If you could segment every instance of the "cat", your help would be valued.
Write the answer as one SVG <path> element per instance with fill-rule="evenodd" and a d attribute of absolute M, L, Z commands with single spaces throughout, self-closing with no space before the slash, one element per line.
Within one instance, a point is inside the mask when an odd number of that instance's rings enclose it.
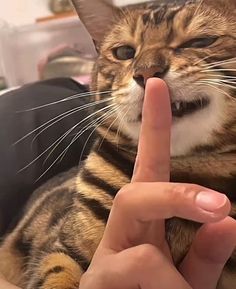
<path fill-rule="evenodd" d="M 151 77 L 161 77 L 168 85 L 170 92 L 173 118 L 171 146 L 171 181 L 195 183 L 226 193 L 232 203 L 231 217 L 236 218 L 236 199 L 235 195 L 236 181 L 236 40 L 236 0 L 168 1 L 154 1 L 146 4 L 119 9 L 110 6 L 107 2 L 90 0 L 73 0 L 79 15 L 95 42 L 99 53 L 93 72 L 91 91 L 96 91 L 93 101 L 103 101 L 103 106 L 97 113 L 100 124 L 97 129 L 97 139 L 88 157 L 80 169 L 75 168 L 51 180 L 36 191 L 26 206 L 24 215 L 14 230 L 3 240 L 0 250 L 0 272 L 11 282 L 26 289 L 78 289 L 81 276 L 87 268 L 101 239 L 113 200 L 120 188 L 129 183 L 132 175 L 142 116 L 142 106 L 146 80 Z M 166 222 L 167 237 L 176 266 L 183 259 L 200 224 L 175 218 Z M 227 263 L 217 288 L 222 289 L 236 289 L 236 250 Z"/>

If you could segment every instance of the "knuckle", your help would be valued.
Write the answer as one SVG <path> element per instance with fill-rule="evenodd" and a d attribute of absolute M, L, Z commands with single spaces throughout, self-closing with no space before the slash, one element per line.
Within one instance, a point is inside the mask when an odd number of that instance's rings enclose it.
<path fill-rule="evenodd" d="M 79 288 L 88 289 L 96 287 L 96 289 L 103 289 L 110 288 L 109 275 L 110 277 L 111 273 L 109 269 L 109 268 L 112 268 L 108 266 L 109 267 L 104 266 L 104 263 L 100 264 L 102 266 L 99 266 L 97 264 L 90 267 L 89 268 L 81 277 L 80 280 L 80 284 Z"/>
<path fill-rule="evenodd" d="M 161 254 L 158 254 L 158 251 L 156 247 L 150 244 L 145 244 L 138 247 L 137 248 L 135 261 L 137 266 L 144 266 L 149 268 L 155 266 L 155 267 L 162 263 L 162 259 Z"/>
<path fill-rule="evenodd" d="M 113 204 L 114 207 L 122 207 L 122 208 L 126 207 L 129 199 L 130 194 L 132 193 L 134 189 L 134 185 L 132 184 L 127 184 L 119 190 L 119 191 L 114 199 Z"/>
<path fill-rule="evenodd" d="M 175 183 L 177 184 L 174 184 L 171 195 L 172 195 L 173 198 L 178 198 L 183 195 L 185 195 L 189 188 L 188 189 L 188 185 L 183 183 L 179 184 Z"/>
<path fill-rule="evenodd" d="M 200 185 L 192 184 L 187 184 L 183 183 L 179 184 L 175 183 L 173 188 L 172 191 L 172 197 L 177 199 L 182 198 L 187 198 L 193 196 L 198 192 L 204 189 Z"/>

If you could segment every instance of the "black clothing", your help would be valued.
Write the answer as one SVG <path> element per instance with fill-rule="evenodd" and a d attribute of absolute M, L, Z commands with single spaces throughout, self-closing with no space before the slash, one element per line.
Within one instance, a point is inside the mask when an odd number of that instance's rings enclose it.
<path fill-rule="evenodd" d="M 73 139 L 75 135 L 83 126 L 76 127 L 58 146 L 45 163 L 43 163 L 53 148 L 48 149 L 44 155 L 24 170 L 19 170 L 24 167 L 39 156 L 43 151 L 49 147 L 68 130 L 89 115 L 88 109 L 82 110 L 62 119 L 53 125 L 36 137 L 40 130 L 38 130 L 17 144 L 13 144 L 27 134 L 48 121 L 65 112 L 85 104 L 91 100 L 88 96 L 75 98 L 69 101 L 64 101 L 38 109 L 30 111 L 24 111 L 30 109 L 50 103 L 59 101 L 65 98 L 81 93 L 87 92 L 87 88 L 68 78 L 55 79 L 39 82 L 28 85 L 0 96 L 0 204 L 0 236 L 4 234 L 10 222 L 19 215 L 21 209 L 33 191 L 39 186 L 53 176 L 74 166 L 78 165 L 84 145 L 91 131 L 91 129 L 82 135 L 69 149 L 60 162 L 61 156 L 57 163 L 53 165 L 51 169 L 38 180 L 37 179 L 41 176 Z M 93 136 L 86 146 L 82 158 L 83 159 L 91 147 Z"/>

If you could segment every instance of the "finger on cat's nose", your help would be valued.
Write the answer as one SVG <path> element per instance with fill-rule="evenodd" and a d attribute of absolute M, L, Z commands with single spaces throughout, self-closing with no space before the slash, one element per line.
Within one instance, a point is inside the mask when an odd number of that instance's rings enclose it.
<path fill-rule="evenodd" d="M 137 157 L 132 182 L 138 182 L 142 181 L 149 182 L 155 182 L 160 181 L 162 182 L 169 181 L 170 175 L 170 136 L 172 116 L 171 115 L 171 107 L 169 94 L 167 86 L 163 80 L 155 78 L 152 78 L 148 80 L 145 93 L 145 97 L 143 109 L 141 130 L 140 134 Z"/>

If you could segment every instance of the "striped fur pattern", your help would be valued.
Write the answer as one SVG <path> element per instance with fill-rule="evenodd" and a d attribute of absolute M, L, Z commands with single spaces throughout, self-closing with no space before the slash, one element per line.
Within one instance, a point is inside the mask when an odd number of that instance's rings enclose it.
<path fill-rule="evenodd" d="M 192 111 L 182 115 L 173 115 L 172 138 L 171 150 L 172 156 L 171 181 L 176 182 L 195 183 L 218 190 L 227 194 L 232 203 L 232 217 L 236 218 L 236 89 L 236 55 L 235 0 L 205 0 L 186 3 L 179 1 L 174 5 L 159 5 L 157 0 L 150 5 L 114 12 L 116 16 L 116 24 L 103 21 L 105 34 L 90 31 L 99 46 L 99 56 L 94 68 L 92 90 L 97 91 L 96 99 L 104 99 L 103 91 L 111 90 L 109 105 L 113 104 L 116 108 L 97 130 L 98 138 L 89 156 L 80 169 L 75 168 L 51 180 L 35 192 L 26 207 L 24 215 L 15 229 L 3 240 L 0 250 L 0 271 L 9 281 L 26 289 L 75 289 L 79 287 L 80 277 L 87 268 L 102 236 L 113 200 L 119 189 L 129 182 L 132 175 L 140 126 L 145 83 L 140 83 L 140 76 L 161 76 L 169 86 L 173 109 L 177 109 L 180 102 L 185 110 L 188 104 Z M 178 219 L 171 219 L 166 222 L 167 237 L 176 265 L 183 259 L 200 224 Z M 227 263 L 217 289 L 233 289 L 236 285 L 236 251 Z M 122 46 L 128 46 L 134 49 L 136 55 L 126 60 L 119 60 L 114 54 L 114 50 Z M 83 6 L 89 5 L 90 1 L 74 0 L 76 6 L 87 27 L 91 30 Z M 104 3 L 103 11 L 111 9 Z M 200 102 L 197 110 L 194 105 Z"/>

